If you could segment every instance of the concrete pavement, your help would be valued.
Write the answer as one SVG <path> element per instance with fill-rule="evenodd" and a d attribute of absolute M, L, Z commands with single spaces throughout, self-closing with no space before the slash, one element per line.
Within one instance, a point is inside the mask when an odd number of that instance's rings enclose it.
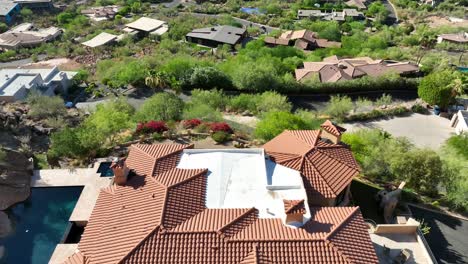
<path fill-rule="evenodd" d="M 366 122 L 358 122 L 345 124 L 344 127 L 350 131 L 355 131 L 364 128 L 375 128 L 382 129 L 397 137 L 405 137 L 407 138 L 418 147 L 427 147 L 435 150 L 439 149 L 444 142 L 454 133 L 454 129 L 450 125 L 450 120 L 434 115 L 411 114 L 413 115 Z"/>

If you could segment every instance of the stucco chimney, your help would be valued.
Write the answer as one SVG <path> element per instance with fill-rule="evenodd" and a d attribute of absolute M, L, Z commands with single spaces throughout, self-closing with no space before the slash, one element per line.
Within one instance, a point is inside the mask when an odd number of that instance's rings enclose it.
<path fill-rule="evenodd" d="M 283 200 L 284 207 L 285 211 L 285 224 L 288 225 L 296 226 L 300 226 L 303 224 L 304 216 L 306 212 L 305 207 L 304 200 Z"/>
<path fill-rule="evenodd" d="M 129 168 L 125 165 L 125 158 L 115 158 L 110 167 L 113 171 L 114 175 L 114 182 L 118 185 L 124 185 L 126 184 L 129 172 Z"/>

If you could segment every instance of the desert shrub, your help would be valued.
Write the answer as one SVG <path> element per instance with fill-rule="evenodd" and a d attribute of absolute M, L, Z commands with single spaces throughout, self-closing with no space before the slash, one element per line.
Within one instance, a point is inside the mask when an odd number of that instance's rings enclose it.
<path fill-rule="evenodd" d="M 259 121 L 254 132 L 255 137 L 263 140 L 267 141 L 272 139 L 279 134 L 288 129 L 294 130 L 301 129 L 309 129 L 308 124 L 300 117 L 293 114 L 289 112 L 268 112 L 265 116 L 261 121 Z"/>
<path fill-rule="evenodd" d="M 191 104 L 187 104 L 183 111 L 183 119 L 187 120 L 188 119 L 199 119 L 205 121 L 214 122 L 221 121 L 223 120 L 221 112 L 205 104 L 195 104 L 189 103 Z"/>
<path fill-rule="evenodd" d="M 299 117 L 306 122 L 308 129 L 319 129 L 321 124 L 325 121 L 325 120 L 318 117 L 316 112 L 309 111 L 304 109 L 299 109 L 294 112 L 295 116 Z"/>
<path fill-rule="evenodd" d="M 149 133 L 161 133 L 168 130 L 168 127 L 167 127 L 165 122 L 161 121 L 156 121 L 152 120 L 147 122 L 138 124 L 136 129 L 136 133 L 148 134 Z"/>
<path fill-rule="evenodd" d="M 429 113 L 428 112 L 427 108 L 420 104 L 415 104 L 411 107 L 411 111 L 415 113 L 425 114 Z"/>
<path fill-rule="evenodd" d="M 252 113 L 256 113 L 257 109 L 257 104 L 259 97 L 255 95 L 251 94 L 244 94 L 244 93 L 237 96 L 235 96 L 231 97 L 228 103 L 231 112 L 232 111 L 237 112 L 241 112 L 248 111 Z"/>
<path fill-rule="evenodd" d="M 203 123 L 199 125 L 194 128 L 194 131 L 200 133 L 208 133 L 210 130 L 210 125 L 206 123 Z"/>
<path fill-rule="evenodd" d="M 162 92 L 164 93 L 158 93 L 146 100 L 143 104 L 139 110 L 135 115 L 136 122 L 137 121 L 162 120 L 162 121 L 179 120 L 181 119 L 184 106 L 183 101 L 174 94 L 168 93 Z"/>
<path fill-rule="evenodd" d="M 259 97 L 257 101 L 257 112 L 262 113 L 270 112 L 271 111 L 281 111 L 288 112 L 291 110 L 292 106 L 287 97 L 273 91 L 269 91 L 262 93 Z"/>
<path fill-rule="evenodd" d="M 381 97 L 376 100 L 375 105 L 378 106 L 390 105 L 392 102 L 392 96 L 388 94 L 386 94 L 384 93 Z"/>
<path fill-rule="evenodd" d="M 343 96 L 337 95 L 335 96 L 331 96 L 331 98 L 325 110 L 325 113 L 331 116 L 332 118 L 340 120 L 344 119 L 347 114 L 353 109 L 353 104 L 350 97 L 346 96 Z"/>
<path fill-rule="evenodd" d="M 216 132 L 222 131 L 223 132 L 228 133 L 232 133 L 233 131 L 231 127 L 227 123 L 223 122 L 216 122 L 218 123 L 214 123 L 210 124 L 210 127 L 211 131 Z"/>
<path fill-rule="evenodd" d="M 30 109 L 28 113 L 31 117 L 36 118 L 40 118 L 57 117 L 62 116 L 66 114 L 66 110 L 63 99 L 57 96 L 52 97 L 41 95 L 38 93 L 33 92 L 28 96 L 27 101 L 30 107 Z"/>
<path fill-rule="evenodd" d="M 369 120 L 386 117 L 398 116 L 406 114 L 411 111 L 407 108 L 402 106 L 398 107 L 382 110 L 373 109 L 372 111 L 368 112 L 359 113 L 350 115 L 345 117 L 343 120 L 348 122 L 351 121 L 362 121 Z"/>
<path fill-rule="evenodd" d="M 227 133 L 222 131 L 218 131 L 214 133 L 211 136 L 214 141 L 218 143 L 223 143 L 229 140 L 230 138 L 230 134 Z"/>
<path fill-rule="evenodd" d="M 196 105 L 197 104 L 205 104 L 209 106 L 214 109 L 223 110 L 228 102 L 228 99 L 222 90 L 213 89 L 208 91 L 196 89 L 192 91 L 192 95 L 190 104 Z"/>
<path fill-rule="evenodd" d="M 183 127 L 187 129 L 192 129 L 202 124 L 202 121 L 200 119 L 196 119 L 197 118 L 193 119 L 185 120 L 183 122 Z"/>

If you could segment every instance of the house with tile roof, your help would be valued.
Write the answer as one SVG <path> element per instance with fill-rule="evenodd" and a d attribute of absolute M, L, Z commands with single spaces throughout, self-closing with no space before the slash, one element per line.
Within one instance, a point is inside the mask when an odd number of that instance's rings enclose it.
<path fill-rule="evenodd" d="M 136 144 L 131 146 L 127 157 L 116 161 L 112 167 L 116 176 L 114 184 L 101 190 L 76 250 L 63 263 L 67 264 L 132 263 L 311 263 L 379 263 L 359 207 L 313 207 L 315 196 L 308 197 L 307 185 L 312 185 L 315 191 L 331 197 L 346 187 L 358 168 L 349 149 L 331 141 L 344 130 L 327 121 L 321 130 L 301 131 L 286 131 L 260 149 L 193 149 L 193 145 L 167 144 Z M 313 179 L 311 183 L 306 183 L 306 179 Z M 321 135 L 324 129 L 328 134 Z"/>
<path fill-rule="evenodd" d="M 333 82 L 350 80 L 366 76 L 377 77 L 391 73 L 395 73 L 404 76 L 409 76 L 419 74 L 419 66 L 410 62 L 401 62 L 386 60 L 375 60 L 368 57 L 346 58 L 341 58 L 337 56 L 332 56 L 330 57 L 324 58 L 322 62 L 304 62 L 303 67 L 295 70 L 296 81 L 317 80 L 321 82 Z"/>
<path fill-rule="evenodd" d="M 265 37 L 264 42 L 269 46 L 293 46 L 299 49 L 304 50 L 313 50 L 317 48 L 340 47 L 342 43 L 319 38 L 317 33 L 307 30 L 302 30 L 290 31 L 292 30 L 281 33 L 280 37 L 276 38 L 269 36 Z"/>

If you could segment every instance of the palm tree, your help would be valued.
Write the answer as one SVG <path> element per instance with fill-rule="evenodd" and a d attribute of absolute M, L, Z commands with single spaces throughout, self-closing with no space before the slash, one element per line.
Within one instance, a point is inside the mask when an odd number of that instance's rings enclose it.
<path fill-rule="evenodd" d="M 453 74 L 455 78 L 453 79 L 451 83 L 448 84 L 448 87 L 450 87 L 452 91 L 452 96 L 455 97 L 464 93 L 464 91 L 468 89 L 468 83 L 465 77 L 458 74 Z"/>
<path fill-rule="evenodd" d="M 145 85 L 153 89 L 163 89 L 168 87 L 169 85 L 169 79 L 166 72 L 162 71 L 157 72 L 153 70 L 150 70 L 147 75 L 145 79 Z"/>

